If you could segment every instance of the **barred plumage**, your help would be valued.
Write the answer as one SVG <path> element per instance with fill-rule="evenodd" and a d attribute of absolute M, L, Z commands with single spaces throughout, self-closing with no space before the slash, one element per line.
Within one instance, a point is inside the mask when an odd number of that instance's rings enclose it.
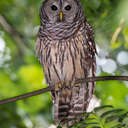
<path fill-rule="evenodd" d="M 46 14 L 49 19 L 47 12 L 43 11 L 45 10 L 45 3 L 49 0 L 46 0 L 41 8 L 41 25 L 36 43 L 36 51 L 39 58 L 40 63 L 42 64 L 45 75 L 46 80 L 48 85 L 51 86 L 57 85 L 59 83 L 62 87 L 63 88 L 58 88 L 58 90 L 54 91 L 51 92 L 53 98 L 54 106 L 54 116 L 57 123 L 67 124 L 67 127 L 78 121 L 82 119 L 78 114 L 83 113 L 87 110 L 90 100 L 92 97 L 94 89 L 94 83 L 92 82 L 84 84 L 78 84 L 80 85 L 74 87 L 74 83 L 76 79 L 89 77 L 90 76 L 95 76 L 96 65 L 95 58 L 96 51 L 95 46 L 93 31 L 89 24 L 87 22 L 84 16 L 84 13 L 81 6 L 77 0 L 71 0 L 74 2 L 68 4 L 77 4 L 78 8 L 78 9 L 75 14 L 76 14 L 75 18 L 71 23 L 66 21 L 61 22 L 53 23 L 49 20 L 46 20 Z M 66 121 L 73 118 L 77 118 L 73 121 L 74 120 L 67 122 L 69 123 L 63 123 Z M 63 0 L 56 0 L 60 2 L 59 3 L 63 4 Z M 53 2 L 55 5 L 54 1 Z M 66 19 L 66 15 L 65 18 Z"/>

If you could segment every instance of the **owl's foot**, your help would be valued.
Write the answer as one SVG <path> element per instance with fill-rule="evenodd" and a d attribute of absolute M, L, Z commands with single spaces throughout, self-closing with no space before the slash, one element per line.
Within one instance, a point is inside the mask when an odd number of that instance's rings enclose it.
<path fill-rule="evenodd" d="M 65 84 L 66 87 L 71 86 L 71 81 L 67 82 Z"/>
<path fill-rule="evenodd" d="M 56 92 L 57 91 L 65 87 L 67 87 L 71 86 L 71 81 L 67 82 L 61 82 L 63 81 L 56 83 L 55 88 Z"/>
<path fill-rule="evenodd" d="M 64 87 L 64 82 L 61 81 L 61 82 L 56 83 L 55 88 L 56 91 L 58 91 L 62 88 Z"/>

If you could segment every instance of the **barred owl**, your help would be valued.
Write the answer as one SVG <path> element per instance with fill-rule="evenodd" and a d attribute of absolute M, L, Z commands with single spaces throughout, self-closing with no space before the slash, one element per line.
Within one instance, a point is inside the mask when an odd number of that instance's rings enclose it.
<path fill-rule="evenodd" d="M 52 97 L 54 105 L 54 116 L 56 123 L 62 124 L 66 126 L 64 127 L 69 127 L 83 118 L 81 114 L 86 112 L 94 91 L 94 82 L 84 83 L 80 83 L 76 85 L 75 84 L 76 79 L 78 79 L 95 76 L 96 64 L 95 58 L 96 52 L 93 31 L 91 27 L 88 23 L 85 17 L 84 12 L 81 5 L 80 6 L 80 1 L 76 0 L 44 0 L 44 1 L 40 9 L 40 20 L 41 24 L 39 29 L 38 36 L 36 42 L 36 52 L 43 69 L 48 86 L 55 86 L 55 90 L 51 92 Z"/>

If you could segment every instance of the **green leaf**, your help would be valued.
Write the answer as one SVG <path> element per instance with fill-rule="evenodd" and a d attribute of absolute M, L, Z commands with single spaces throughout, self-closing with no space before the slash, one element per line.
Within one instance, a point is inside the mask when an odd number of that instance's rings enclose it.
<path fill-rule="evenodd" d="M 103 111 L 106 107 L 108 109 L 109 108 L 113 108 L 113 106 L 111 105 L 105 105 L 103 106 L 97 107 L 93 110 L 96 112 L 101 111 L 103 108 Z"/>
<path fill-rule="evenodd" d="M 109 115 L 114 114 L 119 114 L 119 112 L 125 111 L 122 109 L 113 109 L 115 110 L 111 110 L 104 112 L 105 113 L 101 114 L 101 118 L 103 118 Z"/>

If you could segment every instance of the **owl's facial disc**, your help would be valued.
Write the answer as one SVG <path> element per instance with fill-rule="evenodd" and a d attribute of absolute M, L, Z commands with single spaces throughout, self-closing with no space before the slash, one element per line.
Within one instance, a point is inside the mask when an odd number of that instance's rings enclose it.
<path fill-rule="evenodd" d="M 75 18 L 77 14 L 77 12 L 79 8 L 77 2 L 74 0 L 46 0 L 43 5 L 43 8 L 45 12 L 45 14 L 48 20 L 48 22 L 53 23 L 63 22 L 66 23 L 66 22 L 69 23 L 73 23 Z"/>

